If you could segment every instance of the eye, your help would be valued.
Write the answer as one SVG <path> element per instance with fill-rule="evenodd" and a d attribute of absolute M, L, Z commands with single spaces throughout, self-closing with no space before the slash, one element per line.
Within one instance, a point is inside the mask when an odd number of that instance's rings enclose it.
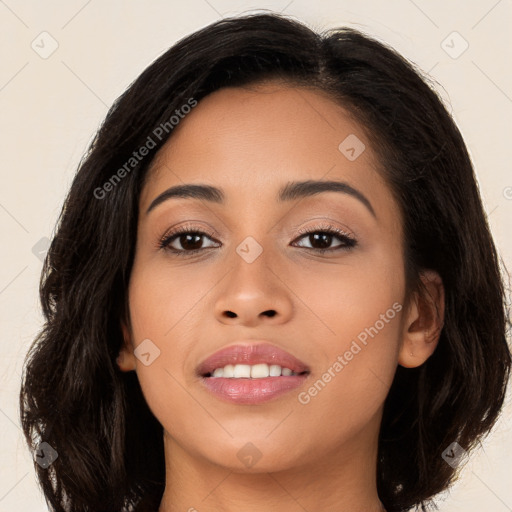
<path fill-rule="evenodd" d="M 326 252 L 332 252 L 342 250 L 348 250 L 356 246 L 357 242 L 354 237 L 335 226 L 329 225 L 325 225 L 307 229 L 302 229 L 298 231 L 303 235 L 298 240 L 305 238 L 309 241 L 312 247 L 304 247 L 313 250 L 322 254 Z M 335 238 L 336 238 L 342 242 L 339 246 L 329 248 L 329 246 Z M 321 246 L 319 247 L 314 247 L 314 245 Z"/>
<path fill-rule="evenodd" d="M 220 247 L 220 243 L 214 239 L 214 233 L 201 231 L 201 229 L 189 226 L 182 226 L 162 236 L 158 243 L 158 247 L 166 250 L 183 257 L 190 256 L 210 248 Z M 298 246 L 321 254 L 327 252 L 331 252 L 343 250 L 348 250 L 356 246 L 357 242 L 354 237 L 337 227 L 329 224 L 308 229 L 299 229 L 300 236 L 297 240 L 307 238 L 312 247 Z M 336 238 L 342 243 L 334 247 L 329 247 Z M 213 243 L 205 247 L 202 239 L 207 238 Z"/>
<path fill-rule="evenodd" d="M 158 247 L 173 252 L 179 255 L 190 255 L 212 247 L 203 247 L 202 239 L 205 237 L 212 239 L 215 233 L 207 233 L 195 228 L 184 226 L 182 226 L 169 233 L 166 233 L 159 242 Z"/>

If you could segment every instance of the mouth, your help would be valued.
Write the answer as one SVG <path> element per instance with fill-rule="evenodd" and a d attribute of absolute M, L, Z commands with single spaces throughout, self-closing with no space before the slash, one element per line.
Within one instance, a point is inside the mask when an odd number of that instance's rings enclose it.
<path fill-rule="evenodd" d="M 255 344 L 239 344 L 228 347 L 210 356 L 196 368 L 196 373 L 207 390 L 221 400 L 239 404 L 256 404 L 271 400 L 303 384 L 310 373 L 309 367 L 304 363 L 289 353 L 267 342 Z"/>
<path fill-rule="evenodd" d="M 288 368 L 275 364 L 259 363 L 254 365 L 240 364 L 235 365 L 229 364 L 223 367 L 216 368 L 213 372 L 209 372 L 202 375 L 203 377 L 222 378 L 232 378 L 236 379 L 241 378 L 245 378 L 258 379 L 270 377 L 275 377 L 305 375 L 309 373 L 307 370 L 298 373 Z"/>

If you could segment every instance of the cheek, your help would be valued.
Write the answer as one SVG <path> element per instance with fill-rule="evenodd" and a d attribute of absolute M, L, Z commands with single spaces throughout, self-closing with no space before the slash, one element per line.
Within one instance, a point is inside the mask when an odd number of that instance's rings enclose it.
<path fill-rule="evenodd" d="M 172 425 L 179 420 L 171 411 L 181 411 L 187 414 L 194 408 L 194 402 L 184 388 L 191 384 L 190 380 L 195 378 L 190 373 L 192 369 L 190 355 L 192 347 L 196 346 L 198 334 L 206 320 L 211 321 L 212 312 L 205 312 L 209 290 L 215 286 L 216 281 L 206 267 L 192 271 L 192 267 L 186 269 L 175 266 L 171 269 L 165 261 L 158 262 L 139 259 L 134 265 L 130 281 L 129 294 L 130 314 L 133 337 L 135 348 L 145 340 L 150 340 L 150 364 L 146 366 L 143 361 L 136 359 L 136 372 L 147 403 L 155 415 L 167 429 L 173 429 Z M 153 352 L 158 356 L 153 358 Z M 200 415 L 199 409 L 195 414 Z"/>
<path fill-rule="evenodd" d="M 401 307 L 399 302 L 391 303 L 376 301 L 372 304 L 367 300 L 365 308 L 354 316 L 340 314 L 335 330 L 340 334 L 336 342 L 325 345 L 327 360 L 298 395 L 296 408 L 303 419 L 304 427 L 315 432 L 317 437 L 334 442 L 354 436 L 373 419 L 383 405 L 396 372 L 400 331 Z M 323 421 L 328 416 L 329 422 Z"/>
<path fill-rule="evenodd" d="M 349 256 L 343 261 L 330 264 L 313 263 L 290 268 L 286 282 L 293 282 L 293 291 L 301 300 L 297 302 L 298 310 L 309 320 L 304 323 L 311 332 L 317 332 L 316 336 L 322 347 L 331 346 L 336 350 L 341 349 L 351 340 L 379 321 L 378 327 L 382 328 L 381 316 L 391 309 L 388 320 L 395 317 L 396 312 L 393 308 L 393 304 L 403 302 L 404 278 L 401 259 L 396 256 L 399 252 L 387 251 L 383 249 L 356 253 Z"/>
<path fill-rule="evenodd" d="M 308 289 L 308 305 L 317 315 L 309 330 L 316 333 L 317 352 L 322 354 L 321 366 L 309 385 L 298 398 L 298 402 L 309 412 L 306 417 L 312 419 L 328 411 L 332 422 L 355 429 L 374 415 L 385 399 L 396 371 L 401 332 L 401 321 L 403 305 L 404 278 L 401 261 L 393 253 L 381 251 L 371 258 L 359 260 L 358 264 L 341 266 L 328 275 L 310 272 L 307 278 L 300 277 L 297 284 L 302 291 Z M 330 428 L 320 425 L 320 429 L 326 429 L 325 436 Z"/>
<path fill-rule="evenodd" d="M 130 284 L 130 312 L 133 330 L 136 335 L 147 337 L 153 336 L 167 346 L 171 339 L 174 345 L 180 338 L 179 333 L 188 333 L 192 325 L 196 324 L 200 317 L 207 292 L 216 285 L 211 273 L 196 267 L 182 268 L 175 266 L 171 268 L 165 261 L 157 262 L 139 262 L 134 268 Z"/>

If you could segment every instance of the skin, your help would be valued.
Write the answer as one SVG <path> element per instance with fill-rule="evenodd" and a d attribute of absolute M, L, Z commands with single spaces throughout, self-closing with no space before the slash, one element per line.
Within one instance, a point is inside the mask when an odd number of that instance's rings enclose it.
<path fill-rule="evenodd" d="M 376 488 L 377 443 L 384 402 L 398 364 L 409 368 L 421 365 L 435 350 L 443 320 L 444 302 L 442 282 L 435 272 L 425 272 L 422 278 L 431 297 L 405 296 L 402 218 L 389 188 L 378 173 L 378 161 L 365 131 L 345 110 L 322 93 L 278 83 L 267 83 L 245 88 L 225 88 L 204 98 L 180 123 L 153 162 L 141 196 L 136 252 L 129 288 L 130 325 L 122 325 L 126 340 L 117 363 L 123 371 L 136 371 L 149 406 L 164 428 L 166 487 L 159 511 L 247 511 L 278 510 L 282 512 L 327 511 L 382 511 Z M 237 405 L 220 400 L 204 389 L 195 373 L 196 366 L 211 354 L 242 339 L 268 340 L 308 364 L 312 372 L 302 387 L 260 405 Z M 298 394 L 309 389 L 366 328 L 372 326 L 396 303 L 404 307 L 352 358 L 308 404 L 299 403 Z M 281 204 L 276 201 L 277 190 L 287 182 L 308 179 L 345 181 L 369 199 L 376 217 L 359 200 L 347 194 L 327 192 Z M 184 224 L 216 235 L 202 238 L 203 253 L 183 258 L 157 246 L 161 236 Z M 327 222 L 355 236 L 358 246 L 319 255 L 312 247 L 323 247 L 297 231 L 299 227 L 313 230 Z M 224 189 L 225 205 L 191 198 L 168 199 L 146 214 L 151 201 L 168 188 L 183 183 L 208 184 Z M 133 349 L 148 338 L 160 349 L 160 355 L 147 367 L 134 356 Z M 254 238 L 264 250 L 256 260 L 248 264 L 235 250 L 248 235 Z M 350 134 L 355 134 L 367 148 L 352 162 L 337 147 Z M 236 455 L 248 442 L 254 445 L 262 458 L 247 468 Z M 326 247 L 337 248 L 344 243 L 334 235 Z M 171 244 L 182 251 L 187 241 L 179 237 Z"/>

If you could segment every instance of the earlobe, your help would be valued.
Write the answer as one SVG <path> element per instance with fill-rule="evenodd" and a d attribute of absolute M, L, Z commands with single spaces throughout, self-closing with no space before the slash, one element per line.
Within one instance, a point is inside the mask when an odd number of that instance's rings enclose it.
<path fill-rule="evenodd" d="M 132 346 L 130 338 L 131 338 L 128 327 L 122 321 L 121 325 L 123 336 L 124 341 L 119 352 L 116 362 L 119 367 L 121 371 L 128 372 L 136 369 L 135 355 L 134 355 Z"/>
<path fill-rule="evenodd" d="M 415 296 L 407 312 L 403 322 L 402 343 L 399 353 L 398 362 L 402 367 L 411 368 L 421 366 L 434 352 L 438 343 L 444 323 L 445 299 L 444 288 L 442 280 L 438 273 L 431 270 L 421 272 L 421 280 L 424 286 L 424 290 L 415 292 Z"/>

